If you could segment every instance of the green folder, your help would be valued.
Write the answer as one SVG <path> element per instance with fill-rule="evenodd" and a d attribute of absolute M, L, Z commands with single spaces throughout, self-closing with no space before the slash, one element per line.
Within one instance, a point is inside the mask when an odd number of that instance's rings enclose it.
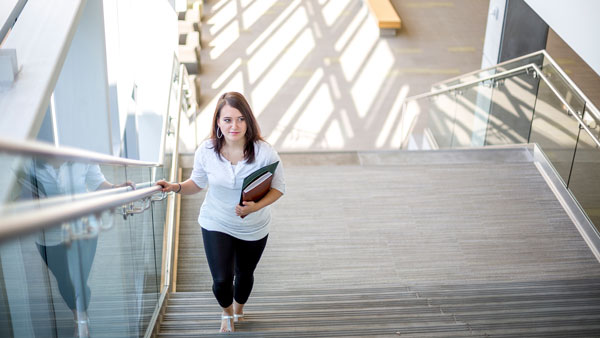
<path fill-rule="evenodd" d="M 240 195 L 240 205 L 242 205 L 243 199 L 243 194 L 244 190 L 258 178 L 262 176 L 264 174 L 268 172 L 270 172 L 273 176 L 279 161 L 276 161 L 276 162 L 258 169 L 249 175 L 245 178 L 244 179 Z"/>

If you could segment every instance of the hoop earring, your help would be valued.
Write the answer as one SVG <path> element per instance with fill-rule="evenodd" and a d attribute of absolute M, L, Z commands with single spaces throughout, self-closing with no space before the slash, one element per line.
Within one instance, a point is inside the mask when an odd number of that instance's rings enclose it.
<path fill-rule="evenodd" d="M 216 134 L 217 138 L 221 139 L 223 136 L 222 132 L 221 132 L 219 127 L 217 127 Z M 220 136 L 219 134 L 220 132 Z"/>

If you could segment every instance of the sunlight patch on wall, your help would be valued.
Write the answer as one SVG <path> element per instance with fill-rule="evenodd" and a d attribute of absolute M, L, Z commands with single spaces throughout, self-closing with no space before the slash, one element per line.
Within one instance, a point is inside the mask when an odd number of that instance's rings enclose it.
<path fill-rule="evenodd" d="M 221 0 L 216 3 L 212 5 L 212 8 L 213 18 L 215 14 L 216 16 L 220 10 L 226 6 L 224 5 L 226 5 L 232 1 L 228 0 Z"/>
<path fill-rule="evenodd" d="M 255 0 L 241 0 L 240 3 L 242 8 L 245 8 L 253 3 L 255 3 Z"/>
<path fill-rule="evenodd" d="M 333 149 L 338 148 L 343 148 L 345 144 L 344 136 L 338 120 L 333 120 L 325 133 L 325 137 L 321 143 L 321 147 Z"/>
<path fill-rule="evenodd" d="M 334 104 L 328 86 L 323 82 L 318 90 L 312 98 L 304 110 L 300 113 L 300 117 L 294 126 L 292 131 L 288 134 L 283 144 L 283 148 L 307 148 L 312 145 L 323 130 L 327 121 L 331 115 L 334 109 Z"/>
<path fill-rule="evenodd" d="M 213 83 L 211 86 L 212 89 L 216 89 L 220 88 L 225 81 L 237 70 L 239 69 L 242 64 L 242 62 L 241 58 L 237 58 Z"/>
<path fill-rule="evenodd" d="M 377 26 L 367 20 L 362 22 L 359 29 L 353 37 L 345 51 L 342 54 L 340 58 L 340 64 L 346 80 L 349 81 L 353 81 L 358 71 L 360 70 L 363 63 L 379 39 L 379 34 Z"/>
<path fill-rule="evenodd" d="M 399 117 L 401 113 L 403 103 L 406 97 L 409 90 L 409 85 L 403 85 L 400 90 L 385 121 L 382 129 L 377 138 L 376 143 L 376 147 L 379 148 L 386 146 L 386 142 L 389 138 L 392 130 L 394 126 L 400 125 Z M 396 145 L 389 145 L 396 148 L 400 146 L 400 144 Z"/>
<path fill-rule="evenodd" d="M 340 35 L 339 39 L 335 43 L 334 47 L 337 52 L 341 52 L 343 50 L 350 40 L 356 33 L 357 29 L 359 29 L 360 24 L 365 21 L 368 16 L 368 12 L 366 8 L 368 6 L 361 6 L 361 7 L 351 22 L 346 28 L 344 32 Z"/>
<path fill-rule="evenodd" d="M 215 35 L 219 33 L 226 25 L 231 25 L 232 22 L 237 22 L 236 18 L 237 12 L 236 1 L 231 1 L 227 4 L 208 20 L 209 30 L 211 35 Z"/>
<path fill-rule="evenodd" d="M 348 138 L 350 139 L 354 138 L 354 131 L 348 114 L 346 110 L 342 109 L 341 111 L 340 109 L 340 115 L 344 129 L 345 132 Z"/>
<path fill-rule="evenodd" d="M 263 0 L 259 1 L 255 1 L 252 5 L 243 11 L 242 15 L 243 29 L 249 29 L 261 16 L 265 14 L 266 11 L 270 9 L 277 0 Z"/>
<path fill-rule="evenodd" d="M 315 40 L 309 28 L 305 29 L 300 35 L 279 59 L 273 67 L 271 67 L 268 73 L 252 91 L 252 102 L 254 106 L 254 112 L 256 116 L 259 116 L 273 98 L 289 79 L 309 53 L 313 52 L 315 45 Z"/>
<path fill-rule="evenodd" d="M 268 28 L 264 30 L 262 34 L 257 38 L 254 41 L 246 50 L 246 55 L 252 55 L 264 42 L 266 40 L 275 34 L 275 30 L 282 25 L 300 4 L 300 0 L 295 0 L 270 24 Z"/>
<path fill-rule="evenodd" d="M 337 0 L 333 1 L 330 1 L 323 7 L 321 12 L 327 26 L 332 26 L 337 20 L 341 15 L 350 2 L 350 0 Z"/>
<path fill-rule="evenodd" d="M 293 14 L 266 42 L 249 60 L 247 65 L 248 69 L 249 83 L 254 84 L 258 79 L 275 61 L 282 53 L 286 53 L 286 46 L 291 43 L 293 39 L 297 36 L 308 23 L 308 17 L 304 8 L 300 7 Z"/>
<path fill-rule="evenodd" d="M 380 91 L 380 89 L 386 79 L 382 74 L 387 74 L 392 68 L 394 61 L 394 56 L 387 42 L 382 42 L 378 43 L 373 53 L 362 70 L 358 78 L 352 87 L 351 92 L 352 98 L 360 118 L 364 118 L 367 114 Z"/>
<path fill-rule="evenodd" d="M 268 142 L 274 145 L 285 131 L 290 126 L 292 119 L 296 117 L 299 109 L 309 101 L 309 97 L 315 90 L 322 79 L 324 73 L 322 68 L 318 68 L 312 75 L 309 80 L 280 119 L 277 125 L 267 139 Z"/>
<path fill-rule="evenodd" d="M 240 35 L 238 21 L 233 21 L 230 25 L 225 28 L 221 33 L 212 40 L 211 45 L 210 58 L 213 60 L 217 59 L 224 52 L 230 47 L 232 46 L 234 42 L 238 39 Z"/>

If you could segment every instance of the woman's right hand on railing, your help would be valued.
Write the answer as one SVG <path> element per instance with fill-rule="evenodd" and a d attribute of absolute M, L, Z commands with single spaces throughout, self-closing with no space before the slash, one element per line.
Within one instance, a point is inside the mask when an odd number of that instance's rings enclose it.
<path fill-rule="evenodd" d="M 171 183 L 164 180 L 160 180 L 156 182 L 156 185 L 158 185 L 162 187 L 162 191 L 165 192 L 175 192 L 179 190 L 180 188 L 180 184 L 178 183 Z"/>

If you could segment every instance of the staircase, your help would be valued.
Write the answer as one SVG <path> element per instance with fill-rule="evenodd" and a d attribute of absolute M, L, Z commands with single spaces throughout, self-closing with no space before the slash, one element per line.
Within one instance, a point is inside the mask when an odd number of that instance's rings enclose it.
<path fill-rule="evenodd" d="M 426 286 L 329 289 L 308 289 L 279 292 L 262 292 L 254 294 L 246 309 L 247 321 L 238 324 L 236 335 L 258 337 L 331 337 L 335 336 L 468 337 L 588 337 L 600 335 L 600 279 L 583 280 L 563 280 L 536 282 L 520 282 Z M 161 327 L 160 337 L 182 337 L 215 336 L 220 323 L 212 292 L 184 292 L 171 295 L 168 308 Z"/>
<path fill-rule="evenodd" d="M 255 289 L 246 307 L 247 321 L 239 324 L 235 335 L 261 337 L 396 336 L 408 337 L 473 336 L 488 337 L 600 337 L 600 266 L 536 165 L 530 146 L 510 147 L 445 151 L 304 153 L 281 154 L 286 173 L 287 193 L 273 208 L 273 222 L 267 248 L 255 275 Z M 200 229 L 196 220 L 202 194 L 183 198 L 177 292 L 170 294 L 166 313 L 162 318 L 159 337 L 217 335 L 220 309 L 210 290 L 211 282 L 203 253 Z M 191 164 L 191 157 L 182 162 Z"/>

